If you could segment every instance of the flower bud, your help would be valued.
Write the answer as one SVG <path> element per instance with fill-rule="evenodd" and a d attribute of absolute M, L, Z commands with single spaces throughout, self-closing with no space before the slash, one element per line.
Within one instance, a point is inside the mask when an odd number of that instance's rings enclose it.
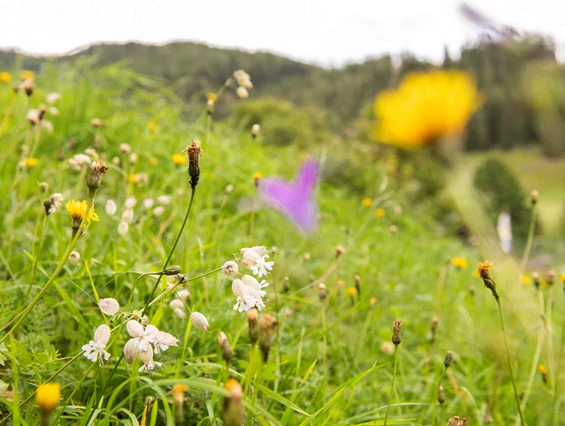
<path fill-rule="evenodd" d="M 441 406 L 442 405 L 446 402 L 445 396 L 445 392 L 443 387 L 440 383 L 438 391 L 438 402 Z"/>
<path fill-rule="evenodd" d="M 231 379 L 225 384 L 225 389 L 229 392 L 229 396 L 225 397 L 223 407 L 222 414 L 223 426 L 240 426 L 245 424 L 245 418 L 244 409 L 242 401 L 243 397 L 243 391 L 241 385 L 235 379 Z"/>
<path fill-rule="evenodd" d="M 319 292 L 319 298 L 321 302 L 327 298 L 327 291 L 326 287 L 324 283 L 320 283 L 318 286 Z"/>
<path fill-rule="evenodd" d="M 22 83 L 22 87 L 28 97 L 31 96 L 32 96 L 34 89 L 34 81 L 35 80 L 27 78 L 29 79 L 25 79 Z"/>
<path fill-rule="evenodd" d="M 63 198 L 62 194 L 58 193 L 54 193 L 45 200 L 44 204 L 46 215 L 48 215 L 57 211 L 60 207 L 63 200 Z"/>
<path fill-rule="evenodd" d="M 163 270 L 163 274 L 167 276 L 170 276 L 179 274 L 182 272 L 181 267 L 177 265 L 173 265 Z"/>
<path fill-rule="evenodd" d="M 111 331 L 109 327 L 105 324 L 101 324 L 95 331 L 93 340 L 97 343 L 106 345 L 107 344 L 109 340 L 111 335 Z"/>
<path fill-rule="evenodd" d="M 260 133 L 261 129 L 259 124 L 253 124 L 253 126 L 251 128 L 251 134 L 253 138 L 256 138 Z"/>
<path fill-rule="evenodd" d="M 402 321 L 400 320 L 395 320 L 393 324 L 392 335 L 392 341 L 396 347 L 397 346 L 402 342 L 401 329 L 402 331 Z"/>
<path fill-rule="evenodd" d="M 276 331 L 278 326 L 278 322 L 271 315 L 266 314 L 261 317 L 259 323 L 259 327 L 260 331 L 259 336 L 259 343 L 263 356 L 263 361 L 267 364 L 270 350 L 272 337 Z"/>
<path fill-rule="evenodd" d="M 114 216 L 117 210 L 117 206 L 114 200 L 109 199 L 106 203 L 105 208 L 106 213 L 110 216 Z"/>
<path fill-rule="evenodd" d="M 336 259 L 338 258 L 346 252 L 346 250 L 343 246 L 339 245 L 337 245 L 335 249 Z"/>
<path fill-rule="evenodd" d="M 444 360 L 444 365 L 446 369 L 450 367 L 453 357 L 453 355 L 451 351 L 447 351 Z"/>
<path fill-rule="evenodd" d="M 494 280 L 490 277 L 491 268 L 492 264 L 486 260 L 480 263 L 478 267 L 478 271 L 479 275 L 483 281 L 484 285 L 490 290 L 498 302 L 499 296 L 496 289 L 496 284 Z"/>
<path fill-rule="evenodd" d="M 80 260 L 80 253 L 76 251 L 72 251 L 69 256 L 69 262 L 76 265 Z"/>
<path fill-rule="evenodd" d="M 287 276 L 285 276 L 283 282 L 283 289 L 285 293 L 288 293 L 290 290 L 290 284 L 289 277 Z"/>
<path fill-rule="evenodd" d="M 530 194 L 530 201 L 532 205 L 533 205 L 537 204 L 539 196 L 539 192 L 536 190 L 532 190 Z"/>
<path fill-rule="evenodd" d="M 202 314 L 198 312 L 194 312 L 190 315 L 190 319 L 194 327 L 201 330 L 206 331 L 208 330 L 209 326 L 209 324 L 207 318 Z"/>
<path fill-rule="evenodd" d="M 249 93 L 247 89 L 245 87 L 241 86 L 239 86 L 236 90 L 236 92 L 237 96 L 241 99 L 246 99 L 249 97 Z"/>
<path fill-rule="evenodd" d="M 99 303 L 99 307 L 102 313 L 106 314 L 107 315 L 114 315 L 119 311 L 120 307 L 120 306 L 117 300 L 113 298 L 103 298 L 105 299 L 100 299 Z"/>
<path fill-rule="evenodd" d="M 202 150 L 199 145 L 198 141 L 195 140 L 187 149 L 187 155 L 189 160 L 189 164 L 188 173 L 190 178 L 190 182 L 191 188 L 195 188 L 198 183 L 200 175 L 200 158 Z"/>
<path fill-rule="evenodd" d="M 225 362 L 228 363 L 232 360 L 234 355 L 233 350 L 226 335 L 222 330 L 218 335 L 218 342 L 220 347 L 222 351 L 222 357 Z"/>
<path fill-rule="evenodd" d="M 91 194 L 97 191 L 101 184 L 101 180 L 108 169 L 107 165 L 100 161 L 94 161 L 91 165 L 89 174 L 86 181 L 87 185 Z"/>
<path fill-rule="evenodd" d="M 360 299 L 361 292 L 360 283 L 360 277 L 359 275 L 355 275 L 354 278 L 355 284 L 355 288 Z"/>
<path fill-rule="evenodd" d="M 259 337 L 258 318 L 258 311 L 255 309 L 251 309 L 247 312 L 248 330 L 248 336 L 253 346 L 257 343 Z"/>

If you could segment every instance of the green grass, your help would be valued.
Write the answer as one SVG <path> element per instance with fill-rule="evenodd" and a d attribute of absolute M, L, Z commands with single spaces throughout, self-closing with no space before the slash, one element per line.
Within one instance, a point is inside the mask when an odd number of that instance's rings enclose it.
<path fill-rule="evenodd" d="M 54 132 L 40 134 L 36 167 L 18 171 L 21 147 L 34 141 L 34 130 L 25 122 L 26 98 L 19 93 L 6 133 L 0 137 L 4 148 L 1 177 L 4 197 L 0 199 L 2 225 L 0 303 L 0 324 L 6 324 L 32 300 L 52 275 L 70 240 L 72 220 L 63 209 L 50 215 L 43 229 L 43 202 L 52 192 L 61 192 L 66 199 L 86 199 L 85 173 L 69 169 L 68 159 L 99 141 L 99 154 L 110 166 L 95 199 L 99 222 L 93 222 L 75 244 L 81 261 L 68 262 L 19 328 L 0 347 L 0 424 L 40 424 L 40 415 L 32 399 L 37 386 L 51 380 L 62 384 L 61 401 L 54 415 L 61 424 L 139 424 L 149 398 L 153 398 L 146 424 L 174 424 L 177 411 L 170 392 L 175 384 L 187 385 L 180 425 L 220 425 L 225 385 L 230 376 L 241 382 L 247 425 L 383 425 L 392 380 L 393 356 L 382 345 L 390 342 L 393 320 L 404 321 L 397 372 L 388 424 L 430 425 L 446 350 L 452 351 L 455 359 L 443 379 L 447 402 L 437 410 L 437 425 L 456 415 L 467 418 L 472 425 L 484 424 L 485 416 L 492 416 L 495 424 L 511 424 L 517 413 L 505 359 L 495 300 L 471 271 L 484 256 L 496 258 L 495 253 L 481 253 L 444 234 L 422 206 L 413 205 L 380 180 L 386 168 L 378 162 L 360 164 L 357 174 L 374 178 L 374 187 L 365 194 L 352 194 L 346 182 L 333 186 L 322 180 L 318 189 L 321 218 L 319 229 L 311 236 L 302 235 L 275 210 L 248 211 L 257 198 L 251 174 L 293 176 L 305 154 L 292 147 L 272 147 L 225 123 L 209 122 L 205 113 L 196 123 L 184 123 L 180 107 L 203 110 L 204 104 L 183 106 L 173 94 L 149 80 L 117 67 L 95 70 L 85 66 L 70 70 L 47 69 L 39 78 L 30 106 L 39 107 L 48 91 L 60 92 L 59 117 L 46 117 L 54 123 Z M 177 236 L 189 204 L 190 188 L 186 165 L 174 166 L 170 156 L 183 151 L 194 138 L 202 141 L 201 176 L 188 222 L 169 265 L 179 265 L 189 281 L 192 297 L 185 307 L 205 314 L 211 326 L 208 332 L 197 330 L 169 309 L 170 293 L 151 306 L 149 322 L 180 339 L 179 346 L 168 349 L 151 375 L 138 371 L 140 360 L 130 366 L 120 358 L 128 337 L 122 317 L 144 307 L 156 279 L 139 275 L 160 270 Z M 232 309 L 235 302 L 230 281 L 219 272 L 192 280 L 221 266 L 242 248 L 256 245 L 277 246 L 264 312 L 277 320 L 268 362 L 262 364 L 249 339 L 246 315 Z M 540 323 L 534 288 L 520 285 L 509 258 L 493 266 L 504 306 L 519 392 L 526 388 Z M 554 296 L 551 348 L 546 337 L 540 360 L 548 366 L 549 385 L 536 373 L 525 414 L 529 425 L 550 424 L 561 329 L 565 308 L 561 291 L 545 287 L 542 292 L 546 304 Z M 111 356 L 105 365 L 94 364 L 81 355 L 81 346 L 92 340 L 94 329 L 103 322 L 115 329 L 107 349 Z M 122 308 L 119 318 L 104 316 L 97 307 L 96 296 L 117 298 Z M 323 166 L 339 160 L 344 150 L 331 144 L 313 149 Z M 125 236 L 117 231 L 126 198 L 135 197 L 134 217 Z M 235 354 L 228 368 L 223 363 L 216 336 L 220 330 L 226 333 Z M 161 217 L 143 206 L 144 198 L 171 195 Z M 471 267 L 457 271 L 448 261 L 451 257 L 466 256 Z M 134 166 L 120 150 L 120 143 L 128 143 L 139 158 Z M 148 173 L 148 184 L 133 185 L 126 178 L 133 173 Z M 118 213 L 110 217 L 103 209 L 108 198 L 117 201 Z M 321 302 L 315 284 L 324 281 L 329 296 Z M 349 296 L 355 275 L 359 275 L 361 294 Z M 12 95 L 9 86 L 2 86 L 0 98 L 9 101 Z M 429 332 L 436 316 L 440 321 L 433 343 Z M 148 120 L 160 124 L 155 134 L 146 129 Z M 371 208 L 360 205 L 363 196 L 375 200 Z M 97 116 L 105 125 L 94 129 L 89 122 Z M 346 252 L 336 260 L 335 246 L 345 246 Z M 384 218 L 373 214 L 377 206 L 386 209 Z M 155 294 L 166 290 L 164 278 Z M 112 165 L 113 157 L 121 158 L 121 165 Z M 43 191 L 38 183 L 47 182 L 49 190 Z M 30 283 L 36 259 L 36 280 Z M 283 290 L 286 276 L 291 290 Z M 0 105 L 0 116 L 4 114 L 6 102 Z"/>

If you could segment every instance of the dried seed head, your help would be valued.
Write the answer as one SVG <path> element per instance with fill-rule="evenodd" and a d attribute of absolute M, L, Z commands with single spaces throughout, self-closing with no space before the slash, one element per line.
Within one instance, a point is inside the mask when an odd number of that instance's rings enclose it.
<path fill-rule="evenodd" d="M 402 321 L 400 320 L 395 320 L 393 324 L 392 333 L 392 341 L 397 347 L 402 341 L 401 331 L 402 329 Z"/>
<path fill-rule="evenodd" d="M 285 293 L 288 293 L 290 290 L 290 284 L 289 277 L 287 276 L 285 276 L 283 282 L 283 289 Z"/>
<path fill-rule="evenodd" d="M 539 289 L 541 282 L 540 276 L 538 272 L 536 271 L 535 270 L 532 274 L 532 279 L 536 288 Z"/>
<path fill-rule="evenodd" d="M 436 339 L 437 335 L 437 331 L 439 324 L 440 320 L 438 317 L 434 317 L 432 321 L 431 330 L 431 337 L 430 339 L 431 343 L 434 343 Z"/>
<path fill-rule="evenodd" d="M 100 161 L 96 161 L 91 164 L 90 168 L 90 172 L 87 178 L 86 182 L 89 189 L 92 194 L 97 191 L 101 184 L 102 179 L 108 169 L 107 165 Z"/>
<path fill-rule="evenodd" d="M 326 286 L 324 283 L 320 283 L 318 286 L 319 292 L 319 298 L 321 302 L 327 298 L 327 291 Z"/>
<path fill-rule="evenodd" d="M 357 291 L 358 296 L 360 299 L 361 292 L 360 281 L 360 277 L 359 275 L 355 275 L 354 278 L 355 284 L 355 288 Z"/>
<path fill-rule="evenodd" d="M 91 125 L 96 128 L 100 127 L 102 124 L 102 122 L 100 118 L 96 118 L 96 117 L 92 119 L 91 120 Z"/>
<path fill-rule="evenodd" d="M 57 211 L 60 207 L 62 203 L 63 199 L 63 198 L 62 194 L 58 193 L 54 193 L 45 200 L 44 204 L 46 215 L 48 215 Z"/>
<path fill-rule="evenodd" d="M 68 258 L 71 263 L 77 265 L 80 260 L 80 253 L 76 251 L 72 251 L 69 256 L 69 258 Z"/>
<path fill-rule="evenodd" d="M 447 351 L 444 360 L 444 365 L 446 369 L 450 367 L 453 357 L 453 355 L 451 351 Z"/>
<path fill-rule="evenodd" d="M 222 351 L 222 357 L 225 362 L 228 363 L 233 359 L 234 353 L 232 348 L 226 335 L 222 330 L 218 335 L 218 342 L 220 347 Z"/>
<path fill-rule="evenodd" d="M 226 262 L 225 262 L 221 269 L 222 269 L 223 274 L 227 277 L 235 277 L 238 272 L 238 265 L 236 262 L 232 261 L 228 261 Z"/>
<path fill-rule="evenodd" d="M 32 96 L 34 89 L 34 80 L 29 78 L 27 79 L 25 79 L 22 83 L 22 88 L 25 92 L 28 97 L 31 96 Z"/>
<path fill-rule="evenodd" d="M 232 193 L 233 192 L 233 188 L 234 188 L 232 184 L 228 184 L 225 189 L 226 196 L 227 195 L 228 195 Z"/>
<path fill-rule="evenodd" d="M 199 141 L 194 140 L 191 145 L 187 147 L 187 153 L 189 164 L 188 172 L 190 179 L 190 184 L 192 188 L 195 188 L 199 181 L 200 173 L 200 158 L 202 150 L 199 145 Z"/>
<path fill-rule="evenodd" d="M 253 126 L 251 128 L 251 134 L 253 138 L 256 138 L 260 133 L 261 129 L 259 124 L 253 124 Z"/>
<path fill-rule="evenodd" d="M 259 327 L 260 331 L 259 336 L 259 343 L 263 356 L 263 361 L 266 363 L 268 360 L 269 352 L 270 352 L 272 336 L 276 331 L 278 323 L 272 316 L 266 314 L 261 317 L 259 323 Z"/>
<path fill-rule="evenodd" d="M 346 250 L 343 246 L 339 245 L 337 245 L 335 249 L 336 256 L 336 260 L 338 258 L 346 252 Z"/>
<path fill-rule="evenodd" d="M 530 201 L 532 205 L 533 205 L 537 204 L 539 196 L 539 192 L 536 190 L 532 190 L 530 194 Z"/>
<path fill-rule="evenodd" d="M 555 278 L 555 272 L 554 270 L 550 270 L 548 273 L 546 280 L 547 284 L 551 286 L 552 285 L 554 284 Z"/>

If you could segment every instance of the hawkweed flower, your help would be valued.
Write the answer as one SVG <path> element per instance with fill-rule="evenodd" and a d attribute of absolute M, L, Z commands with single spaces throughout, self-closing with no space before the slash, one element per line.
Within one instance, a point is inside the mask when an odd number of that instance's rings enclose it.
<path fill-rule="evenodd" d="M 547 369 L 545 365 L 543 364 L 539 364 L 538 369 L 541 375 L 542 379 L 542 381 L 545 383 L 543 384 L 547 384 Z"/>
<path fill-rule="evenodd" d="M 99 220 L 97 215 L 94 210 L 94 206 L 93 205 L 87 213 L 87 201 L 83 200 L 83 201 L 72 200 L 66 203 L 66 209 L 72 218 L 73 222 L 72 227 L 74 236 L 78 230 L 83 220 L 85 220 L 85 228 L 89 228 L 91 221 L 97 222 Z"/>
<path fill-rule="evenodd" d="M 253 346 L 257 343 L 259 337 L 258 318 L 258 311 L 255 309 L 251 309 L 247 312 L 248 330 L 248 336 Z"/>
<path fill-rule="evenodd" d="M 435 144 L 439 140 L 447 138 L 458 138 L 466 126 L 471 116 L 482 104 L 482 99 L 471 76 L 461 71 L 452 71 L 433 70 L 422 72 L 409 73 L 401 82 L 397 90 L 382 91 L 376 98 L 374 110 L 378 122 L 372 136 L 378 141 L 391 144 L 407 149 L 411 149 Z"/>
<path fill-rule="evenodd" d="M 466 259 L 462 257 L 453 257 L 455 258 L 451 258 L 451 264 L 457 268 L 459 270 L 464 269 L 468 267 L 468 263 Z"/>
<path fill-rule="evenodd" d="M 208 331 L 209 325 L 207 318 L 201 313 L 199 312 L 192 312 L 190 316 L 190 319 L 194 327 L 200 330 L 207 331 Z"/>
<path fill-rule="evenodd" d="M 355 303 L 355 297 L 357 296 L 358 292 L 356 288 L 354 287 L 348 287 L 347 289 L 347 293 L 349 294 L 351 301 L 352 305 L 356 304 Z"/>
<path fill-rule="evenodd" d="M 58 211 L 64 199 L 61 193 L 55 193 L 51 195 L 44 201 L 44 205 L 45 211 L 47 216 L 54 212 Z"/>
<path fill-rule="evenodd" d="M 176 153 L 172 155 L 172 160 L 175 165 L 178 166 L 185 164 L 187 162 L 187 158 L 185 155 L 177 153 Z"/>
<path fill-rule="evenodd" d="M 225 390 L 230 394 L 224 398 L 222 413 L 223 426 L 240 426 L 245 424 L 245 416 L 243 404 L 243 391 L 241 386 L 238 381 L 232 378 L 225 384 Z"/>
<path fill-rule="evenodd" d="M 238 265 L 236 262 L 232 261 L 229 261 L 225 262 L 221 269 L 222 269 L 223 274 L 227 277 L 234 277 L 237 275 L 238 271 Z"/>
<path fill-rule="evenodd" d="M 159 128 L 158 124 L 152 121 L 150 121 L 146 123 L 146 127 L 149 132 L 154 133 L 159 129 Z"/>
<path fill-rule="evenodd" d="M 493 280 L 490 275 L 492 263 L 485 261 L 480 263 L 477 269 L 480 277 L 483 281 L 485 286 L 490 290 L 497 301 L 499 300 L 499 296 L 496 288 L 496 284 L 494 280 Z"/>
<path fill-rule="evenodd" d="M 177 424 L 181 424 L 184 416 L 184 398 L 185 394 L 188 389 L 187 385 L 178 384 L 173 386 L 171 393 L 172 395 L 172 400 L 175 407 L 175 415 Z"/>
<path fill-rule="evenodd" d="M 393 324 L 392 333 L 392 341 L 395 346 L 398 346 L 402 341 L 402 337 L 401 333 L 402 329 L 402 321 L 400 320 L 395 320 Z"/>
<path fill-rule="evenodd" d="M 366 207 L 370 207 L 373 203 L 372 199 L 370 198 L 363 198 L 361 204 L 362 202 L 362 206 Z"/>
<path fill-rule="evenodd" d="M 114 216 L 117 210 L 117 206 L 114 200 L 109 199 L 106 203 L 105 208 L 106 213 L 110 216 Z"/>
<path fill-rule="evenodd" d="M 120 307 L 119 303 L 116 299 L 112 298 L 104 298 L 99 300 L 99 307 L 101 311 L 103 314 L 112 316 L 119 312 Z"/>
<path fill-rule="evenodd" d="M 57 383 L 47 383 L 41 385 L 37 387 L 35 397 L 36 403 L 39 407 L 42 419 L 42 424 L 47 424 L 50 416 L 59 404 L 59 400 L 61 395 L 61 386 Z"/>
<path fill-rule="evenodd" d="M 33 168 L 37 166 L 39 163 L 39 159 L 31 157 L 26 157 L 24 160 L 24 166 L 29 169 L 29 168 Z"/>
<path fill-rule="evenodd" d="M 528 275 L 522 275 L 520 278 L 521 283 L 525 285 L 529 285 L 532 284 L 532 277 Z"/>
<path fill-rule="evenodd" d="M 194 140 L 191 145 L 187 147 L 187 155 L 189 163 L 188 173 L 190 178 L 190 185 L 193 190 L 199 182 L 200 172 L 200 158 L 202 150 L 199 145 L 199 141 Z"/>
<path fill-rule="evenodd" d="M 386 211 L 382 208 L 377 208 L 375 211 L 375 216 L 381 218 L 385 217 L 386 215 Z"/>
<path fill-rule="evenodd" d="M 256 246 L 251 248 L 244 248 L 240 250 L 242 257 L 241 263 L 246 267 L 251 270 L 256 275 L 260 277 L 267 276 L 272 269 L 274 262 L 268 262 L 264 260 L 269 258 L 268 252 L 264 246 Z"/>
<path fill-rule="evenodd" d="M 226 335 L 223 331 L 220 331 L 218 335 L 218 342 L 220 347 L 222 351 L 222 357 L 224 361 L 228 364 L 230 363 L 233 358 L 234 354 L 233 350 Z"/>
<path fill-rule="evenodd" d="M 95 330 L 94 334 L 94 338 L 87 344 L 82 346 L 83 354 L 86 358 L 93 362 L 100 361 L 98 362 L 103 363 L 110 358 L 110 354 L 105 350 L 111 335 L 111 330 L 106 324 L 102 324 Z"/>
<path fill-rule="evenodd" d="M 0 82 L 5 83 L 9 83 L 12 81 L 12 77 L 9 73 L 5 72 L 0 72 Z"/>
<path fill-rule="evenodd" d="M 127 221 L 121 220 L 118 226 L 118 234 L 122 236 L 124 236 L 128 233 L 129 229 L 129 225 Z"/>
<path fill-rule="evenodd" d="M 259 124 L 253 124 L 253 125 L 251 128 L 251 134 L 253 138 L 255 138 L 260 134 L 261 130 L 261 128 Z"/>
<path fill-rule="evenodd" d="M 278 326 L 278 322 L 271 316 L 267 314 L 264 314 L 259 321 L 259 343 L 263 357 L 263 361 L 267 364 L 271 346 L 272 338 L 276 331 Z"/>

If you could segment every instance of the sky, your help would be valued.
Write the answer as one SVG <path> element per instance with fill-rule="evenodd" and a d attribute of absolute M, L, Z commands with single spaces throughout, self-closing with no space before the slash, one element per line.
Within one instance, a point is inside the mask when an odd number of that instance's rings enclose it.
<path fill-rule="evenodd" d="M 479 29 L 460 15 L 458 1 L 452 0 L 251 0 L 247 1 L 193 0 L 36 0 L 32 1 L 11 1 L 3 6 L 0 16 L 0 48 L 15 48 L 32 54 L 63 54 L 79 47 L 98 42 L 118 42 L 137 41 L 160 44 L 175 40 L 186 40 L 206 43 L 214 46 L 240 48 L 251 51 L 268 51 L 306 62 L 327 66 L 338 66 L 387 53 L 395 55 L 409 51 L 421 58 L 442 61 L 445 45 L 455 58 L 462 44 L 477 39 Z M 541 32 L 556 39 L 561 60 L 565 49 L 565 1 L 559 0 L 467 0 L 469 4 L 497 22 L 512 26 L 523 31 Z"/>

